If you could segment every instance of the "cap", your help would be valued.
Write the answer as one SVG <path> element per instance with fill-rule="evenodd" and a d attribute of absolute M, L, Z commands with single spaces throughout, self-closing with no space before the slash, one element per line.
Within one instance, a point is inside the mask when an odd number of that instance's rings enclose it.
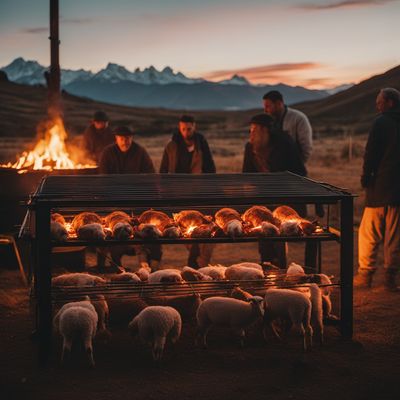
<path fill-rule="evenodd" d="M 107 115 L 104 111 L 97 111 L 94 113 L 93 120 L 96 121 L 101 121 L 108 122 L 109 120 L 108 116 Z"/>
<path fill-rule="evenodd" d="M 114 127 L 113 133 L 114 135 L 123 136 L 132 136 L 134 135 L 133 131 L 126 126 L 119 126 L 115 128 Z"/>

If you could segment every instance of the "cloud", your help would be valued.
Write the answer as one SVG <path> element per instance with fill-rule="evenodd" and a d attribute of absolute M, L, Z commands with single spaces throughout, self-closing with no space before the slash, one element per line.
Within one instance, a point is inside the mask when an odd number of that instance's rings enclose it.
<path fill-rule="evenodd" d="M 49 31 L 49 27 L 36 27 L 32 28 L 27 28 L 23 29 L 20 31 L 21 33 L 30 34 L 39 34 L 48 33 Z"/>
<path fill-rule="evenodd" d="M 245 76 L 249 80 L 255 82 L 269 80 L 274 80 L 274 81 L 282 79 L 288 72 L 296 72 L 321 68 L 323 65 L 315 62 L 304 62 L 302 63 L 284 63 L 238 69 L 224 70 L 219 70 L 210 72 L 205 75 L 205 78 L 210 79 L 225 79 L 230 77 L 235 74 Z"/>
<path fill-rule="evenodd" d="M 303 4 L 298 6 L 294 6 L 294 8 L 305 10 L 327 10 L 343 8 L 359 8 L 364 7 L 384 5 L 392 2 L 396 0 L 346 0 L 344 1 L 338 1 L 325 4 L 315 4 L 311 3 Z"/>

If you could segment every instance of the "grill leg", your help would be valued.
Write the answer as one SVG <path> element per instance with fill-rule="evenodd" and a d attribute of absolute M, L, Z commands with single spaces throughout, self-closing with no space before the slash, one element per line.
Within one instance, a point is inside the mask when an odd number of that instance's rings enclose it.
<path fill-rule="evenodd" d="M 51 294 L 51 279 L 50 256 L 51 249 L 50 242 L 50 209 L 38 207 L 36 214 L 36 234 L 35 281 L 37 297 L 38 301 L 37 306 L 38 350 L 38 358 L 39 364 L 43 366 L 47 363 L 50 352 L 51 344 L 52 323 L 51 322 L 52 317 Z"/>
<path fill-rule="evenodd" d="M 351 339 L 353 334 L 353 252 L 353 198 L 350 196 L 342 200 L 340 206 L 340 225 L 341 229 L 340 252 L 341 300 L 341 305 L 340 316 L 341 314 L 340 327 L 342 336 Z"/>

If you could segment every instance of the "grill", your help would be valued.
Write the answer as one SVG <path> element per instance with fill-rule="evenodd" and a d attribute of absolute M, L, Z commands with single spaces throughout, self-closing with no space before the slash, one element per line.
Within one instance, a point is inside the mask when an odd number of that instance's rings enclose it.
<path fill-rule="evenodd" d="M 86 210 L 95 210 L 99 213 L 116 209 L 132 209 L 137 213 L 142 209 L 155 208 L 167 212 L 173 210 L 178 211 L 186 207 L 210 211 L 229 206 L 241 210 L 253 205 L 304 204 L 316 204 L 339 205 L 340 229 L 330 226 L 329 219 L 323 233 L 306 237 L 237 238 L 233 239 L 225 237 L 198 239 L 159 239 L 158 243 L 186 243 L 199 242 L 228 243 L 263 240 L 298 241 L 338 241 L 340 249 L 340 328 L 343 336 L 351 338 L 353 331 L 352 289 L 353 269 L 353 195 L 342 189 L 287 172 L 264 174 L 205 174 L 201 175 L 179 174 L 102 175 L 70 176 L 48 176 L 44 178 L 31 198 L 29 206 L 35 217 L 32 230 L 33 266 L 35 281 L 34 293 L 37 299 L 37 326 L 39 337 L 39 355 L 42 360 L 46 359 L 50 348 L 52 304 L 54 297 L 51 288 L 51 273 L 50 256 L 52 247 L 91 245 L 107 246 L 124 243 L 145 243 L 149 241 L 135 239 L 123 242 L 114 240 L 97 242 L 72 239 L 62 243 L 52 242 L 50 238 L 50 215 L 52 211 L 71 212 L 80 212 Z M 213 289 L 208 283 L 207 290 L 211 293 Z"/>

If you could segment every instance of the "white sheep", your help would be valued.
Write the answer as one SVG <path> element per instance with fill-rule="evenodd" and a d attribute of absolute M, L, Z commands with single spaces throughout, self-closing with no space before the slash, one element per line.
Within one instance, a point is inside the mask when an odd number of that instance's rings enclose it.
<path fill-rule="evenodd" d="M 128 326 L 132 336 L 139 335 L 142 341 L 149 343 L 152 348 L 152 355 L 154 360 L 160 360 L 163 354 L 164 347 L 168 337 L 172 343 L 176 343 L 179 338 L 181 333 L 182 322 L 179 312 L 173 308 L 168 306 L 149 306 L 143 310 L 130 322 Z"/>
<path fill-rule="evenodd" d="M 94 307 L 88 299 L 83 301 L 70 303 L 65 304 L 58 312 L 54 318 L 53 323 L 55 327 L 59 332 L 63 338 L 63 343 L 61 359 L 61 363 L 64 363 L 66 356 L 70 354 L 73 341 L 76 337 L 81 339 L 89 359 L 90 366 L 94 367 L 95 363 L 94 362 L 92 341 L 96 333 L 98 319 L 98 315 Z"/>
<path fill-rule="evenodd" d="M 102 285 L 106 284 L 106 280 L 98 276 L 93 275 L 86 273 L 66 273 L 68 274 L 63 274 L 52 278 L 52 286 L 92 286 Z"/>
<path fill-rule="evenodd" d="M 197 319 L 198 327 L 197 342 L 200 340 L 203 346 L 207 347 L 206 337 L 209 330 L 212 326 L 219 326 L 228 327 L 237 332 L 240 337 L 240 343 L 242 347 L 244 343 L 245 333 L 244 329 L 250 325 L 263 315 L 263 298 L 258 296 L 252 296 L 248 302 L 232 298 L 222 297 L 211 297 L 204 300 L 200 305 L 197 312 Z"/>
<path fill-rule="evenodd" d="M 264 326 L 263 328 L 264 338 L 267 339 L 266 331 L 268 326 L 270 326 L 275 336 L 280 339 L 280 336 L 274 324 L 275 321 L 280 320 L 289 321 L 292 325 L 292 329 L 296 331 L 303 338 L 303 349 L 306 350 L 312 346 L 312 339 L 313 331 L 310 323 L 312 306 L 310 300 L 303 293 L 288 289 L 268 289 L 264 297 L 265 301 Z"/>
<path fill-rule="evenodd" d="M 137 276 L 142 280 L 140 281 L 148 281 L 149 276 L 152 271 L 148 263 L 146 262 L 142 262 L 140 268 L 135 272 Z"/>
<path fill-rule="evenodd" d="M 197 270 L 200 272 L 214 280 L 224 280 L 225 278 L 225 272 L 227 267 L 220 265 L 208 265 L 208 266 L 200 268 Z"/>
<path fill-rule="evenodd" d="M 264 274 L 262 270 L 244 266 L 237 265 L 233 265 L 233 266 L 228 267 L 225 272 L 225 275 L 226 279 L 231 280 L 257 280 L 264 279 Z"/>
<path fill-rule="evenodd" d="M 64 225 L 56 221 L 51 221 L 50 226 L 50 234 L 52 239 L 58 241 L 66 241 L 68 237 L 68 233 L 67 230 Z"/>
<path fill-rule="evenodd" d="M 132 272 L 128 272 L 124 271 L 124 272 L 116 274 L 111 275 L 109 278 L 111 282 L 141 282 L 141 279 L 136 273 Z"/>
<path fill-rule="evenodd" d="M 202 272 L 187 266 L 186 266 L 182 268 L 181 274 L 182 278 L 186 281 L 190 282 L 195 281 L 202 281 L 213 280 L 207 275 L 202 273 Z"/>
<path fill-rule="evenodd" d="M 263 271 L 263 269 L 261 265 L 257 263 L 249 262 L 240 262 L 242 263 L 233 264 L 229 267 L 241 267 L 257 269 L 258 270 Z"/>
<path fill-rule="evenodd" d="M 179 283 L 183 282 L 183 281 L 180 270 L 176 269 L 163 269 L 161 270 L 155 271 L 151 273 L 150 274 L 148 278 L 148 283 L 163 283 L 167 282 L 172 283 L 174 282 Z"/>

